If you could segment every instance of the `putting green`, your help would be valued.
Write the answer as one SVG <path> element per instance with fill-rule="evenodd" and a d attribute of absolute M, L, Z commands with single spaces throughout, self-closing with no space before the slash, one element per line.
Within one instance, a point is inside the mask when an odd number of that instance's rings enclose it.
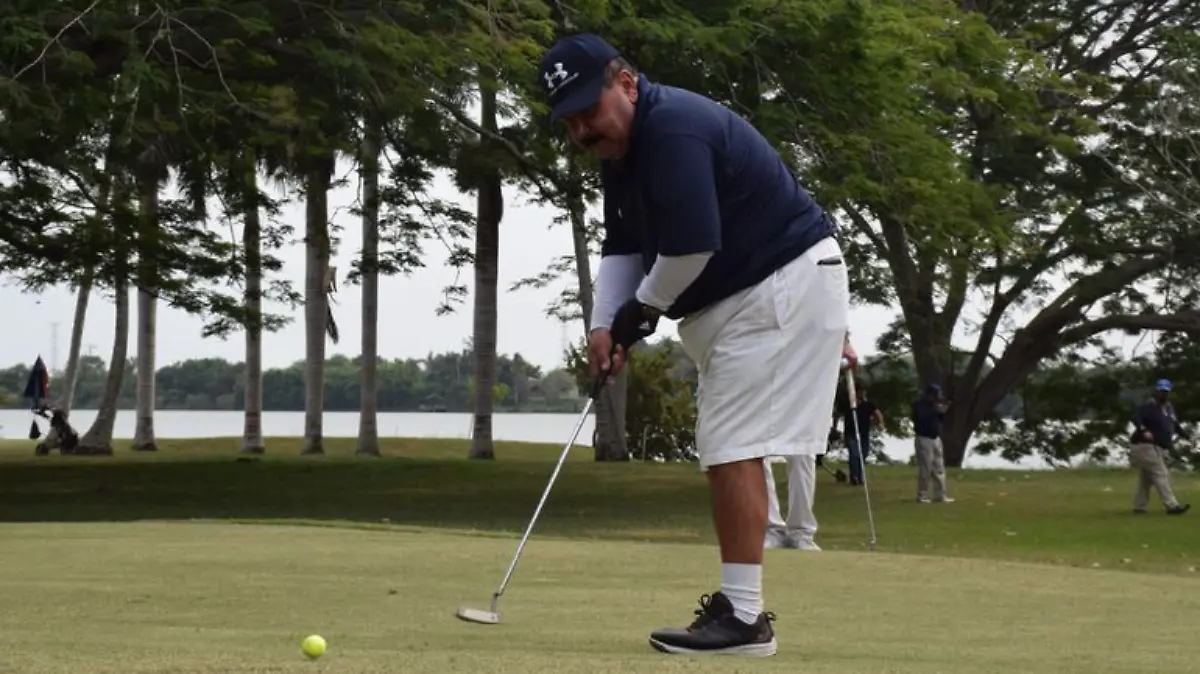
<path fill-rule="evenodd" d="M 7 524 L 0 527 L 0 597 L 0 671 L 24 674 L 483 672 L 644 672 L 1013 673 L 1194 672 L 1200 657 L 1194 622 L 1200 611 L 1200 578 L 877 553 L 769 551 L 766 586 L 781 645 L 777 657 L 763 660 L 681 658 L 654 653 L 645 640 L 653 627 L 687 621 L 700 593 L 713 589 L 718 575 L 714 550 L 706 546 L 661 543 L 587 542 L 533 538 L 501 606 L 503 624 L 485 627 L 456 620 L 453 611 L 462 604 L 485 607 L 516 546 L 514 539 L 414 529 L 376 530 L 199 522 L 116 524 Z M 317 632 L 330 642 L 326 657 L 311 663 L 300 654 L 301 639 Z"/>

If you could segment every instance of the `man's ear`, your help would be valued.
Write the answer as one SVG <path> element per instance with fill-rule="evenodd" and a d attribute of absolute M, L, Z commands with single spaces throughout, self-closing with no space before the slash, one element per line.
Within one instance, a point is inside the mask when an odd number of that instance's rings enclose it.
<path fill-rule="evenodd" d="M 620 75 L 621 83 L 626 97 L 632 103 L 636 103 L 638 98 L 637 76 L 628 70 L 621 70 Z"/>

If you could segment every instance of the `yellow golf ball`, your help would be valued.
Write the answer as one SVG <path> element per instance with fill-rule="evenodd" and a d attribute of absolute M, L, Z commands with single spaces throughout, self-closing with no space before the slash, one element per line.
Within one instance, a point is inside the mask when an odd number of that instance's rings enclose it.
<path fill-rule="evenodd" d="M 310 635 L 303 640 L 302 647 L 302 652 L 308 657 L 312 659 L 316 659 L 320 657 L 325 653 L 327 646 L 326 642 L 323 637 L 316 635 Z"/>

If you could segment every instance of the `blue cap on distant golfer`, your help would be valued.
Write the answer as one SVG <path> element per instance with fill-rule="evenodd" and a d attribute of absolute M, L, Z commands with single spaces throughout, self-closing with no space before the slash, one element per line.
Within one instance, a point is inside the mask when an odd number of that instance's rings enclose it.
<path fill-rule="evenodd" d="M 557 121 L 564 116 L 587 109 L 597 103 L 604 88 L 604 72 L 609 62 L 619 56 L 619 51 L 595 34 L 579 34 L 564 37 L 548 50 L 541 60 L 540 75 L 541 84 L 551 103 L 551 122 Z"/>
<path fill-rule="evenodd" d="M 1172 391 L 1172 384 L 1170 380 L 1164 378 L 1158 380 L 1155 384 L 1155 390 L 1160 391 L 1168 392 Z"/>
<path fill-rule="evenodd" d="M 942 389 L 939 384 L 931 384 L 926 385 L 925 392 L 927 394 L 940 396 L 942 393 Z"/>

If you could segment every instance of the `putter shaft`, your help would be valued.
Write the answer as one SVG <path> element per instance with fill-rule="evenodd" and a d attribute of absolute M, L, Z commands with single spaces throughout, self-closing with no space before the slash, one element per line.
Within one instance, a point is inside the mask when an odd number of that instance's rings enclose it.
<path fill-rule="evenodd" d="M 496 614 L 499 601 L 516 567 L 523 550 L 552 488 L 569 453 L 576 441 L 586 421 L 594 401 L 594 397 L 589 397 L 569 439 L 564 447 L 517 548 L 513 558 L 500 584 L 494 594 L 491 605 L 492 612 Z"/>
<path fill-rule="evenodd" d="M 847 391 L 850 399 L 851 418 L 855 429 L 856 441 L 859 445 L 859 458 L 868 515 L 870 534 L 869 546 L 872 551 L 876 546 L 876 531 L 873 516 L 873 510 L 870 499 L 870 492 L 865 463 L 865 457 L 862 445 L 864 438 L 861 431 L 857 415 L 857 399 L 853 373 L 849 368 L 846 372 Z M 849 460 L 854 460 L 852 455 Z"/>

